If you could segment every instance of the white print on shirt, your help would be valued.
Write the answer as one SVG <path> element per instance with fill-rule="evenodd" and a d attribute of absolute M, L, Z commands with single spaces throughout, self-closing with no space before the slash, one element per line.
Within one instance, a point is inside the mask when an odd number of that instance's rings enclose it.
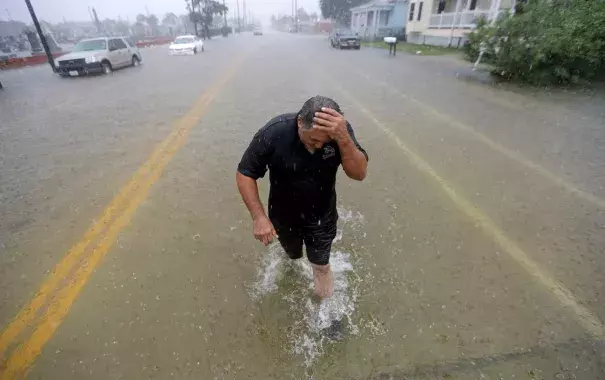
<path fill-rule="evenodd" d="M 330 146 L 326 146 L 324 149 L 324 152 L 322 158 L 324 160 L 334 156 L 335 154 L 335 150 L 334 148 Z"/>

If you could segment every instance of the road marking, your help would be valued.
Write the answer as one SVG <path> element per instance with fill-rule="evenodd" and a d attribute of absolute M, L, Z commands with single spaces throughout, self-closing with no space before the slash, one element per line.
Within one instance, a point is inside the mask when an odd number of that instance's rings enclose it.
<path fill-rule="evenodd" d="M 366 108 L 346 91 L 335 84 L 336 88 L 357 108 L 361 111 L 392 140 L 402 149 L 412 164 L 420 171 L 425 173 L 439 184 L 442 189 L 455 205 L 480 227 L 489 236 L 496 241 L 509 256 L 513 259 L 529 274 L 539 283 L 552 293 L 563 306 L 571 310 L 581 326 L 593 336 L 600 339 L 605 338 L 605 327 L 602 323 L 589 309 L 582 305 L 573 293 L 562 284 L 553 278 L 548 272 L 541 269 L 538 264 L 531 258 L 511 239 L 485 214 L 477 207 L 461 195 L 422 158 L 406 146 L 394 132 L 377 119 L 373 113 Z"/>
<path fill-rule="evenodd" d="M 139 204 L 144 201 L 152 185 L 160 176 L 164 168 L 174 154 L 182 146 L 189 130 L 185 130 L 180 136 L 174 147 L 167 153 L 164 159 L 157 163 L 152 174 L 129 203 L 126 209 L 109 228 L 107 232 L 99 243 L 93 250 L 92 255 L 85 259 L 83 263 L 72 277 L 66 287 L 62 288 L 52 301 L 42 317 L 40 322 L 31 337 L 13 353 L 7 362 L 5 371 L 0 378 L 1 380 L 12 379 L 22 374 L 38 355 L 45 344 L 51 337 L 69 311 L 72 304 L 98 264 L 114 243 L 119 232 L 128 225 Z"/>
<path fill-rule="evenodd" d="M 174 155 L 185 144 L 189 132 L 205 114 L 212 100 L 231 78 L 243 60 L 242 55 L 233 62 L 228 72 L 197 100 L 192 108 L 175 124 L 171 133 L 154 151 L 149 159 L 106 209 L 99 221 L 93 225 L 82 240 L 73 247 L 45 282 L 35 298 L 15 319 L 2 335 L 6 348 L 33 319 L 41 306 L 48 304 L 31 337 L 15 350 L 6 363 L 4 370 L 0 376 L 0 380 L 18 378 L 35 359 L 69 311 L 71 306 L 95 269 L 100 261 L 107 253 L 115 241 L 118 233 L 129 223 L 138 206 L 145 200 L 149 190 L 161 175 L 165 167 Z M 107 231 L 89 256 L 83 255 L 86 248 L 103 230 Z M 56 291 L 57 287 L 80 260 L 81 261 L 65 286 Z M 117 216 L 114 222 L 108 225 L 112 215 L 116 213 L 120 207 L 125 208 L 124 212 Z M 57 295 L 47 302 L 54 290 Z"/>
<path fill-rule="evenodd" d="M 149 173 L 150 169 L 159 158 L 167 146 L 173 139 L 174 131 L 159 144 L 142 167 L 138 170 L 126 186 L 124 186 L 105 209 L 101 215 L 85 233 L 82 239 L 68 251 L 64 258 L 58 263 L 39 289 L 37 293 L 28 305 L 22 309 L 0 336 L 0 356 L 1 358 L 15 338 L 31 323 L 39 309 L 44 305 L 47 298 L 57 287 L 60 282 L 66 277 L 85 252 L 89 245 L 104 231 L 122 207 L 124 203 Z"/>
<path fill-rule="evenodd" d="M 536 172 L 542 176 L 550 180 L 570 193 L 575 195 L 585 200 L 597 205 L 600 209 L 605 209 L 605 200 L 575 186 L 573 184 L 520 154 L 502 145 L 466 124 L 457 121 L 451 116 L 443 113 L 423 102 L 415 98 L 400 91 L 396 87 L 370 77 L 366 74 L 360 71 L 353 69 L 358 75 L 363 77 L 368 81 L 387 88 L 392 92 L 412 103 L 437 119 L 458 129 L 469 134 L 477 140 L 485 144 L 494 150 Z"/>

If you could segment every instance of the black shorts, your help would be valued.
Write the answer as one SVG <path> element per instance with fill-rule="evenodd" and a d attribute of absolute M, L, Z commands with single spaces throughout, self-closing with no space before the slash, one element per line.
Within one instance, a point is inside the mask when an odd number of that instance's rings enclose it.
<path fill-rule="evenodd" d="M 325 265 L 329 264 L 331 246 L 337 231 L 337 220 L 321 223 L 314 224 L 298 223 L 282 223 L 278 220 L 271 220 L 277 232 L 280 243 L 288 255 L 292 259 L 298 259 L 302 258 L 302 247 L 304 242 L 309 262 L 318 265 Z"/>

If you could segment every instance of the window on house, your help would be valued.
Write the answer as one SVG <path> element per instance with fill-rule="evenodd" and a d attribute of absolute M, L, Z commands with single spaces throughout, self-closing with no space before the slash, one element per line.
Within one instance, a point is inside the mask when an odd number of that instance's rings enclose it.
<path fill-rule="evenodd" d="M 423 7 L 423 2 L 421 2 L 423 1 L 419 2 L 418 13 L 417 20 L 420 21 L 421 19 Z"/>
<path fill-rule="evenodd" d="M 437 13 L 439 14 L 444 12 L 446 6 L 446 2 L 443 0 L 444 1 L 439 1 L 438 6 Z"/>
<path fill-rule="evenodd" d="M 415 3 L 411 3 L 410 5 L 409 16 L 409 21 L 413 21 L 414 17 Z"/>
<path fill-rule="evenodd" d="M 478 0 L 470 0 L 469 9 L 470 10 L 474 10 L 476 9 L 477 1 Z"/>

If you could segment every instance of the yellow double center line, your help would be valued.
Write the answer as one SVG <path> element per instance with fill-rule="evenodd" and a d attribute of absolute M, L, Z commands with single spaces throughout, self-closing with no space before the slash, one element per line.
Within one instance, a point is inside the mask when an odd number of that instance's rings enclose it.
<path fill-rule="evenodd" d="M 114 198 L 96 221 L 86 232 L 81 240 L 71 248 L 46 279 L 33 299 L 20 312 L 0 335 L 0 360 L 4 359 L 10 347 L 14 345 L 16 339 L 30 326 L 34 332 L 16 348 L 4 363 L 0 362 L 0 380 L 13 379 L 23 374 L 28 367 L 32 363 L 68 313 L 71 306 L 101 260 L 111 248 L 119 232 L 128 225 L 137 208 L 146 198 L 149 190 L 161 175 L 165 167 L 174 155 L 185 144 L 189 132 L 206 113 L 211 102 L 233 75 L 245 57 L 242 55 L 235 59 L 225 72 L 194 104 L 189 111 L 174 124 L 172 131 L 156 148 L 147 160 Z"/>

